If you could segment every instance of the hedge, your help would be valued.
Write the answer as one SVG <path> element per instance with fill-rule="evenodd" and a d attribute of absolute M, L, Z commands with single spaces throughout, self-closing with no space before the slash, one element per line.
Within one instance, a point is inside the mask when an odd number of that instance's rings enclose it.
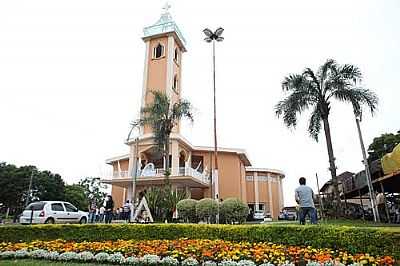
<path fill-rule="evenodd" d="M 102 224 L 86 225 L 50 225 L 18 226 L 0 226 L 0 242 L 26 242 L 34 240 L 50 240 L 59 239 L 79 241 L 96 241 L 126 239 L 142 240 L 153 239 L 177 239 L 181 238 L 198 239 L 221 239 L 234 241 L 269 242 L 290 245 L 310 246 L 318 248 L 329 248 L 346 250 L 352 253 L 362 252 L 377 255 L 390 255 L 398 259 L 400 258 L 400 228 L 358 227 L 326 225 L 308 225 L 304 226 L 296 225 L 209 225 L 187 224 L 151 224 L 145 225 L 131 224 L 106 225 Z"/>

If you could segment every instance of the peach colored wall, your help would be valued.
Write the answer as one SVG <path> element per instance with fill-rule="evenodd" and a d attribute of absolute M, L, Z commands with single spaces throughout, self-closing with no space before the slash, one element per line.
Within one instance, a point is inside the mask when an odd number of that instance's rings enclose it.
<path fill-rule="evenodd" d="M 278 216 L 280 211 L 279 206 L 279 190 L 278 175 L 269 173 L 273 180 L 271 182 L 271 189 L 272 201 L 270 205 L 270 199 L 268 183 L 267 181 L 261 181 L 260 178 L 258 182 L 259 196 L 259 203 L 262 203 L 268 205 L 270 209 L 269 211 L 271 212 L 271 208 L 273 208 L 273 217 L 275 220 Z M 253 176 L 253 181 L 246 181 L 247 201 L 249 203 L 255 203 L 255 197 L 254 176 L 254 172 L 246 172 L 246 176 L 248 175 Z M 269 174 L 266 172 L 258 172 L 258 176 L 266 176 Z"/>
<path fill-rule="evenodd" d="M 148 63 L 147 87 L 146 89 L 145 104 L 147 107 L 153 100 L 152 95 L 150 91 L 154 90 L 166 92 L 167 61 L 168 41 L 168 37 L 167 36 L 156 38 L 149 40 L 149 51 L 147 65 Z M 153 59 L 153 48 L 157 46 L 159 42 L 164 46 L 164 54 L 165 56 L 159 59 Z M 151 133 L 152 131 L 151 127 L 145 125 L 144 129 L 144 133 Z"/>
<path fill-rule="evenodd" d="M 241 197 L 242 193 L 241 194 L 242 190 L 241 186 L 244 172 L 241 171 L 241 163 L 240 159 L 238 155 L 233 153 L 220 152 L 218 153 L 219 175 L 219 190 L 220 198 L 224 199 L 230 197 Z M 204 166 L 210 171 L 213 169 L 214 157 L 213 152 L 203 151 L 196 151 L 192 153 L 192 156 L 198 155 L 203 157 Z M 205 193 L 208 197 L 210 195 L 210 191 L 206 189 Z"/>
<path fill-rule="evenodd" d="M 279 205 L 279 187 L 279 183 L 275 182 L 273 182 L 271 183 L 272 187 L 272 193 L 273 211 L 274 209 L 273 214 L 274 214 L 272 218 L 277 219 L 280 212 Z"/>
<path fill-rule="evenodd" d="M 130 159 L 123 159 L 125 160 L 120 160 L 120 167 L 121 171 L 126 171 L 128 170 L 129 160 Z M 113 171 L 117 172 L 119 170 L 118 167 L 118 162 L 116 161 L 112 163 Z"/>
<path fill-rule="evenodd" d="M 124 201 L 123 196 L 124 192 L 124 188 L 116 186 L 112 186 L 112 189 L 111 194 L 113 198 L 114 202 L 114 211 L 116 207 L 117 208 L 118 208 L 122 206 Z"/>

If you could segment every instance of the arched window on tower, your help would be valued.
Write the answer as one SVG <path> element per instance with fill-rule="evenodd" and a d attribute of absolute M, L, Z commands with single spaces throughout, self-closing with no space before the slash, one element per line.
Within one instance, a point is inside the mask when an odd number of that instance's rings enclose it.
<path fill-rule="evenodd" d="M 160 58 L 164 56 L 164 47 L 161 43 L 157 43 L 159 44 L 155 47 L 154 46 L 153 53 L 153 58 L 156 59 Z"/>
<path fill-rule="evenodd" d="M 178 61 L 179 57 L 179 53 L 178 48 L 175 48 L 174 55 L 174 59 L 176 63 L 180 62 Z"/>
<path fill-rule="evenodd" d="M 173 81 L 173 89 L 177 94 L 178 92 L 178 79 L 177 75 L 175 75 Z"/>

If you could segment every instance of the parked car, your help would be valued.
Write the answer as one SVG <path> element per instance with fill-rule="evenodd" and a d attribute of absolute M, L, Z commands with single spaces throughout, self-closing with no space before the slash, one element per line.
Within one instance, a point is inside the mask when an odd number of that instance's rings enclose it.
<path fill-rule="evenodd" d="M 21 224 L 30 224 L 32 218 L 32 224 L 43 224 L 66 223 L 79 223 L 83 224 L 88 222 L 88 213 L 79 210 L 69 202 L 57 201 L 37 201 L 39 202 L 34 202 L 28 205 L 23 212 L 19 220 Z"/>
<path fill-rule="evenodd" d="M 253 219 L 256 220 L 264 220 L 265 216 L 264 211 L 255 211 L 253 215 Z"/>
<path fill-rule="evenodd" d="M 293 220 L 293 221 L 297 219 L 297 211 L 296 207 L 284 207 L 280 213 L 278 217 L 278 220 Z"/>

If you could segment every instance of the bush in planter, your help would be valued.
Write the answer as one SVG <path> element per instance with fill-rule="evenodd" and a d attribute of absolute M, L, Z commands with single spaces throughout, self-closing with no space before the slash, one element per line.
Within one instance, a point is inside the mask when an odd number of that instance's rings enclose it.
<path fill-rule="evenodd" d="M 199 200 L 196 205 L 196 211 L 197 217 L 201 220 L 205 221 L 210 222 L 213 217 L 214 217 L 218 214 L 219 204 L 214 200 L 209 198 L 206 198 Z"/>
<path fill-rule="evenodd" d="M 242 223 L 245 221 L 248 214 L 249 210 L 248 206 L 238 198 L 228 198 L 223 201 L 220 205 L 220 213 L 222 220 L 226 223 Z"/>
<path fill-rule="evenodd" d="M 184 219 L 186 223 L 187 222 L 196 222 L 196 207 L 197 201 L 193 199 L 186 199 L 179 201 L 176 205 L 179 217 Z"/>

